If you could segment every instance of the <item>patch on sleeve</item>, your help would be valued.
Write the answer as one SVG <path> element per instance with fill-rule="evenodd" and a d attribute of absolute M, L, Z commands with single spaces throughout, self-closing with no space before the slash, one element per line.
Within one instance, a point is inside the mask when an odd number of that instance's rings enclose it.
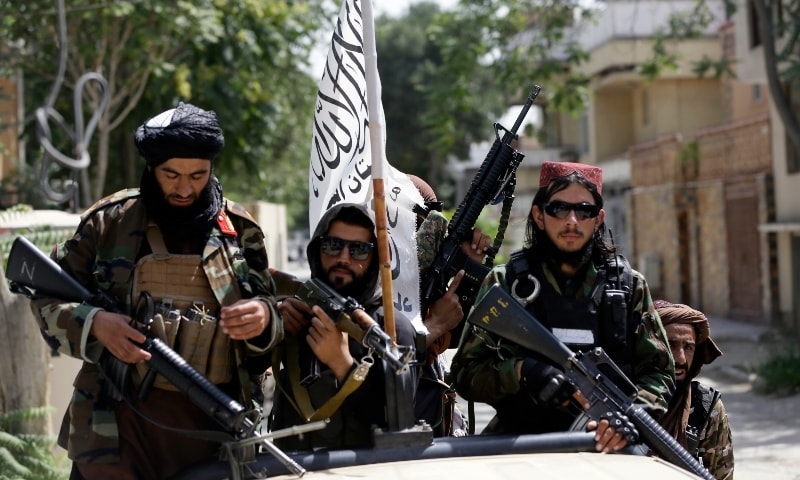
<path fill-rule="evenodd" d="M 224 210 L 218 214 L 217 219 L 218 226 L 221 232 L 226 235 L 235 236 L 237 235 L 236 231 L 230 219 Z"/>

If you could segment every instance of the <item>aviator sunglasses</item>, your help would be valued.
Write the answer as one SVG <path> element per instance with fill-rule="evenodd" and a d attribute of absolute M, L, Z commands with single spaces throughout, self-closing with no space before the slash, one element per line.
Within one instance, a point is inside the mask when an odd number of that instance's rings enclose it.
<path fill-rule="evenodd" d="M 544 205 L 543 210 L 549 215 L 560 219 L 564 219 L 568 216 L 570 211 L 574 211 L 577 219 L 581 221 L 597 217 L 599 213 L 600 209 L 598 206 L 586 202 L 580 203 L 569 203 L 561 201 L 551 201 Z"/>
<path fill-rule="evenodd" d="M 338 256 L 345 247 L 348 248 L 350 257 L 356 260 L 362 261 L 367 259 L 374 248 L 374 244 L 366 242 L 347 240 L 335 237 L 327 236 L 321 237 L 321 250 L 325 255 L 334 256 Z"/>

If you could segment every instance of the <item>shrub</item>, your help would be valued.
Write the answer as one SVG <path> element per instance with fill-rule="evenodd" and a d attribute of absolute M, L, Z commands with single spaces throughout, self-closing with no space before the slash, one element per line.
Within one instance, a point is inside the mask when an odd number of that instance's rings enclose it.
<path fill-rule="evenodd" d="M 780 349 L 771 354 L 764 363 L 757 368 L 757 372 L 763 380 L 760 389 L 767 393 L 772 393 L 788 395 L 800 393 L 800 348 L 796 346 L 791 346 Z"/>
<path fill-rule="evenodd" d="M 70 472 L 70 464 L 65 455 L 55 456 L 52 451 L 55 444 L 55 438 L 47 435 L 22 434 L 12 433 L 13 426 L 17 425 L 22 420 L 49 414 L 49 409 L 44 407 L 32 409 L 0 413 L 0 480 L 12 479 L 53 480 L 67 480 Z"/>

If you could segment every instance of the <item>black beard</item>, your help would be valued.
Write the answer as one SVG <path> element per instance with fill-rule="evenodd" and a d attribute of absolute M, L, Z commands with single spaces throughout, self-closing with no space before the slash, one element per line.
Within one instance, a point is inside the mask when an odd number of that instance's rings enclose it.
<path fill-rule="evenodd" d="M 576 269 L 588 263 L 591 259 L 593 251 L 593 237 L 582 249 L 572 252 L 566 252 L 558 248 L 552 241 L 545 231 L 535 227 L 534 232 L 535 245 L 534 243 L 535 256 L 543 260 L 557 271 L 561 271 L 561 265 L 566 264 Z"/>
<path fill-rule="evenodd" d="M 207 184 L 195 202 L 187 207 L 176 207 L 169 204 L 161 187 L 156 180 L 154 172 L 149 168 L 145 168 L 141 178 L 140 187 L 141 197 L 148 215 L 153 218 L 165 238 L 181 242 L 205 242 L 216 221 L 217 216 L 222 207 L 222 189 L 217 178 L 212 174 Z"/>
<path fill-rule="evenodd" d="M 676 392 L 679 392 L 683 390 L 687 387 L 691 380 L 687 378 L 683 380 L 676 380 Z"/>
<path fill-rule="evenodd" d="M 351 297 L 362 303 L 371 296 L 372 292 L 367 292 L 368 289 L 373 282 L 370 276 L 369 271 L 367 274 L 360 277 L 353 276 L 353 280 L 346 286 L 341 286 L 330 282 L 330 275 L 326 275 L 327 281 L 339 294 L 345 297 Z"/>

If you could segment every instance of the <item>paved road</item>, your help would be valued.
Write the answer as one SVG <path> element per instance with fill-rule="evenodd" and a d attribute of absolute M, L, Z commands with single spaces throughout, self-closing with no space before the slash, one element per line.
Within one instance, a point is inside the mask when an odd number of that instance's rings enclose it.
<path fill-rule="evenodd" d="M 718 318 L 711 318 L 712 336 L 726 355 L 703 369 L 701 379 L 720 390 L 731 422 L 735 457 L 735 480 L 800 480 L 800 395 L 782 397 L 757 393 L 754 389 L 755 375 L 749 373 L 766 359 L 770 351 L 781 348 L 779 342 L 769 335 L 767 328 Z M 476 404 L 476 432 L 480 432 L 493 415 L 494 409 L 484 404 Z M 460 404 L 466 408 L 466 402 L 460 399 Z"/>

